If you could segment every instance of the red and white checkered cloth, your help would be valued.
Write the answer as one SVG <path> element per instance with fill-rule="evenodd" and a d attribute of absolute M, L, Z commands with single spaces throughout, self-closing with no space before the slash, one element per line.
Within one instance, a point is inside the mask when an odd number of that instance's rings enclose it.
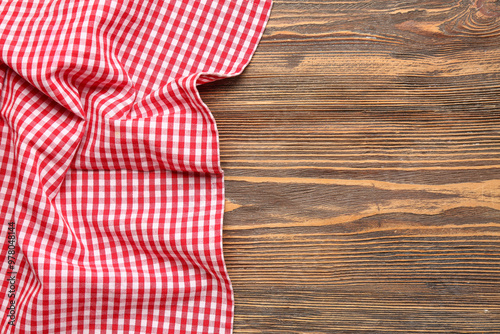
<path fill-rule="evenodd" d="M 222 254 L 223 174 L 219 163 L 218 136 L 214 118 L 199 96 L 196 85 L 239 74 L 250 60 L 261 36 L 271 8 L 271 0 L 158 1 L 78 0 L 0 0 L 0 144 L 1 274 L 1 333 L 226 333 L 232 330 L 233 296 Z"/>

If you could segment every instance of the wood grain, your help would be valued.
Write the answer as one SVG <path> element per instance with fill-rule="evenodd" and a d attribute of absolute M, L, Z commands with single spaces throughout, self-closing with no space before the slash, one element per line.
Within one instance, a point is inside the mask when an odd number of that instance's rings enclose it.
<path fill-rule="evenodd" d="M 220 131 L 222 164 L 226 174 L 225 255 L 236 297 L 234 333 L 500 333 L 500 2 L 491 0 L 463 1 L 297 1 L 275 1 L 269 25 L 251 64 L 240 77 L 201 86 L 201 95 L 215 115 Z"/>

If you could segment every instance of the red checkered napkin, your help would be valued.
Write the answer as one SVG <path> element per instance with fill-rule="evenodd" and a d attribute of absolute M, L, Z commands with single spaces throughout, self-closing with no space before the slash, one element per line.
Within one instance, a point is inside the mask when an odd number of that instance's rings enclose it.
<path fill-rule="evenodd" d="M 223 174 L 219 164 L 218 135 L 214 119 L 199 95 L 196 86 L 220 78 L 239 74 L 250 60 L 263 31 L 271 6 L 271 0 L 161 1 L 64 0 L 42 1 L 5 0 L 0 2 L 0 204 L 2 224 L 0 243 L 2 250 L 1 332 L 24 333 L 85 332 L 96 333 L 231 333 L 233 310 L 233 295 L 222 254 Z"/>

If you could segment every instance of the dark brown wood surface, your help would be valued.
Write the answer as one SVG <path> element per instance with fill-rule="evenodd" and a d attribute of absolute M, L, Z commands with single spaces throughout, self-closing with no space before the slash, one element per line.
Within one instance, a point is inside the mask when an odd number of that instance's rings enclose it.
<path fill-rule="evenodd" d="M 225 257 L 236 294 L 234 333 L 500 333 L 500 0 L 414 1 L 361 0 L 349 1 L 275 0 L 270 22 L 252 62 L 241 76 L 202 86 L 200 93 L 216 117 L 220 131 L 222 163 L 226 173 L 226 206 L 224 234 Z"/>

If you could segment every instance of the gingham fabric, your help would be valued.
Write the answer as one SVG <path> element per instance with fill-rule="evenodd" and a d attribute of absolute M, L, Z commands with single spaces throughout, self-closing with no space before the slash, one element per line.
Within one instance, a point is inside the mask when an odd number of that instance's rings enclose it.
<path fill-rule="evenodd" d="M 227 333 L 232 331 L 233 295 L 222 252 L 223 174 L 219 162 L 218 135 L 214 118 L 198 94 L 197 85 L 240 73 L 250 60 L 262 34 L 271 6 L 270 0 L 159 1 L 65 0 L 1 0 L 0 15 L 0 136 L 1 280 L 1 333 Z"/>

